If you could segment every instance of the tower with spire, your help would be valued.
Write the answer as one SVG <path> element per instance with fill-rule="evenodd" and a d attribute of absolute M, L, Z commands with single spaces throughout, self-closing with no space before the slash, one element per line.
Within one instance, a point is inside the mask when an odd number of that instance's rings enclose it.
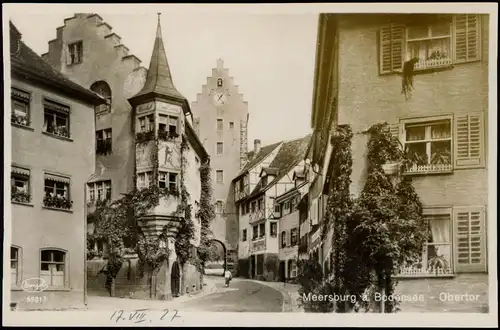
<path fill-rule="evenodd" d="M 159 205 L 152 209 L 144 219 L 137 219 L 143 233 L 150 237 L 161 238 L 164 229 L 168 227 L 168 231 L 165 243 L 169 252 L 169 260 L 165 262 L 157 276 L 157 296 L 168 296 L 177 290 L 171 290 L 171 286 L 179 284 L 170 281 L 171 274 L 176 272 L 177 258 L 175 248 L 175 242 L 179 225 L 184 219 L 186 212 L 179 212 L 178 207 L 183 198 L 179 195 L 184 189 L 189 195 L 189 203 L 192 207 L 192 221 L 196 222 L 195 233 L 195 239 L 191 242 L 194 246 L 198 246 L 200 242 L 200 223 L 195 219 L 196 207 L 200 200 L 201 185 L 199 167 L 201 163 L 208 161 L 208 155 L 203 147 L 190 123 L 191 110 L 188 101 L 176 88 L 173 81 L 163 42 L 159 13 L 156 35 L 148 71 L 143 88 L 135 95 L 128 100 L 132 107 L 133 125 L 135 136 L 135 167 L 136 187 L 140 189 L 155 184 L 168 190 L 168 195 L 160 198 Z"/>

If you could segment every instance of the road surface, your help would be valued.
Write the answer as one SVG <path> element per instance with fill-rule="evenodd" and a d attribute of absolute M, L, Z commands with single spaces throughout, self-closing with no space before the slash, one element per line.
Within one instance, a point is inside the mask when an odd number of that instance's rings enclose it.
<path fill-rule="evenodd" d="M 179 310 L 186 311 L 223 312 L 282 312 L 283 298 L 282 294 L 278 291 L 272 288 L 260 284 L 239 279 L 233 279 L 230 284 L 229 288 L 225 288 L 223 277 L 214 277 L 210 276 L 211 280 L 214 280 L 217 288 L 214 293 L 200 298 L 180 303 L 178 306 Z"/>

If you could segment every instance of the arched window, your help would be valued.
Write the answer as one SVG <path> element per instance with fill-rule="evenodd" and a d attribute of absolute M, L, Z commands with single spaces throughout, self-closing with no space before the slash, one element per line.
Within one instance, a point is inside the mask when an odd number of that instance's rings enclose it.
<path fill-rule="evenodd" d="M 19 283 L 21 279 L 21 248 L 17 246 L 12 245 L 10 249 L 10 255 L 11 277 L 11 285 L 16 287 Z"/>
<path fill-rule="evenodd" d="M 68 277 L 68 261 L 67 252 L 63 250 L 59 249 L 51 248 L 46 249 L 42 249 L 40 252 L 40 278 L 42 278 L 48 286 L 53 288 L 56 287 L 62 288 L 67 287 Z"/>
<path fill-rule="evenodd" d="M 91 85 L 90 90 L 98 94 L 102 97 L 106 99 L 106 104 L 101 104 L 103 105 L 96 106 L 96 113 L 106 112 L 110 110 L 111 108 L 112 95 L 111 90 L 108 84 L 104 81 L 97 81 Z"/>
<path fill-rule="evenodd" d="M 223 87 L 223 80 L 222 78 L 218 78 L 217 81 L 217 87 Z"/>

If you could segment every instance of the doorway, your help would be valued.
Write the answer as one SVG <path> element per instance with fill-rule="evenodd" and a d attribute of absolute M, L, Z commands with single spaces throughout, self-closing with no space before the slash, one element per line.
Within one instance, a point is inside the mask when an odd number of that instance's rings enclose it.
<path fill-rule="evenodd" d="M 180 268 L 177 261 L 175 261 L 172 266 L 171 275 L 171 289 L 172 297 L 178 297 L 180 292 Z"/>
<path fill-rule="evenodd" d="M 283 261 L 282 260 L 279 264 L 279 281 L 281 282 L 285 282 L 286 275 L 285 268 L 285 262 Z"/>

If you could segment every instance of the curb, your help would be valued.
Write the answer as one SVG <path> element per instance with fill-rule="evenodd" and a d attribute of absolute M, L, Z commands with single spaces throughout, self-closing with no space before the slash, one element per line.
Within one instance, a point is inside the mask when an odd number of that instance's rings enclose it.
<path fill-rule="evenodd" d="M 256 283 L 266 286 L 275 290 L 281 293 L 283 297 L 282 310 L 282 312 L 299 312 L 294 310 L 293 301 L 292 297 L 291 296 L 288 292 L 284 290 L 280 290 L 280 289 L 267 282 L 250 279 L 241 279 L 239 280 L 246 281 Z M 282 283 L 280 282 L 271 282 L 274 283 Z"/>

